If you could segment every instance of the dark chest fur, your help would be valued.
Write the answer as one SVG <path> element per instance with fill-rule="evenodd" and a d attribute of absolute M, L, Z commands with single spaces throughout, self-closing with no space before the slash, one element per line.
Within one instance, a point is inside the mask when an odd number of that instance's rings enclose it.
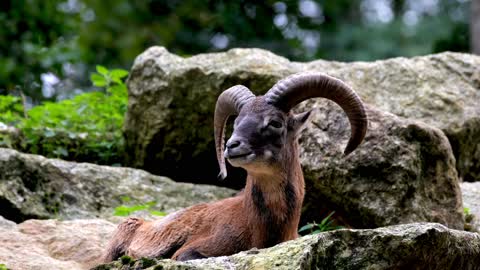
<path fill-rule="evenodd" d="M 294 187 L 291 182 L 286 182 L 281 190 L 282 194 L 280 201 L 274 206 L 268 205 L 266 195 L 257 185 L 253 185 L 251 191 L 251 196 L 253 203 L 254 213 L 258 218 L 258 230 L 263 230 L 264 236 L 264 247 L 269 247 L 277 244 L 283 241 L 288 230 L 291 230 L 292 223 L 294 215 L 299 215 L 299 203 L 300 199 L 296 193 Z M 296 227 L 296 223 L 292 226 Z"/>

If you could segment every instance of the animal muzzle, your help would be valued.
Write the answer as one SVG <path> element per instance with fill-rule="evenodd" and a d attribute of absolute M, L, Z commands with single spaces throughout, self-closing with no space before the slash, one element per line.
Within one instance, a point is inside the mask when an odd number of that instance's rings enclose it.
<path fill-rule="evenodd" d="M 230 160 L 244 158 L 252 154 L 252 151 L 250 145 L 246 142 L 240 138 L 236 136 L 232 136 L 227 142 L 226 147 L 226 149 L 224 154 L 226 158 Z"/>

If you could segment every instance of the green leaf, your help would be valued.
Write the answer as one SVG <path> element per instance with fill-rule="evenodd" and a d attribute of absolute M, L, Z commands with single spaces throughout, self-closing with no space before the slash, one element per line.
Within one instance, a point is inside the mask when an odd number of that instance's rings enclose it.
<path fill-rule="evenodd" d="M 112 77 L 111 80 L 113 82 L 117 84 L 123 84 L 123 82 L 120 78 L 116 78 Z"/>
<path fill-rule="evenodd" d="M 147 209 L 150 207 L 147 205 L 133 205 L 135 206 L 131 206 L 130 209 L 131 212 L 134 212 Z"/>
<path fill-rule="evenodd" d="M 92 73 L 94 74 L 91 74 L 90 79 L 91 80 L 93 85 L 99 87 L 103 87 L 107 85 L 107 81 L 106 81 L 105 77 L 102 76 L 96 73 Z"/>
<path fill-rule="evenodd" d="M 315 226 L 317 225 L 313 223 L 309 223 L 301 227 L 298 231 L 298 232 L 302 232 L 305 231 L 310 230 Z"/>
<path fill-rule="evenodd" d="M 107 92 L 113 94 L 123 95 L 124 92 L 126 92 L 126 86 L 123 84 L 118 84 L 107 88 Z"/>
<path fill-rule="evenodd" d="M 127 76 L 128 75 L 128 71 L 127 70 L 119 69 L 113 69 L 110 73 L 110 75 L 112 79 L 113 80 L 117 79 L 121 79 Z"/>
<path fill-rule="evenodd" d="M 118 207 L 117 206 L 114 210 L 114 214 L 112 215 L 117 216 L 128 216 L 130 213 L 130 208 L 126 206 L 122 205 Z"/>
<path fill-rule="evenodd" d="M 166 216 L 166 213 L 164 212 L 153 210 L 149 210 L 149 213 L 155 216 Z"/>
<path fill-rule="evenodd" d="M 97 65 L 96 68 L 97 72 L 105 76 L 107 76 L 109 72 L 107 68 L 101 65 Z"/>
<path fill-rule="evenodd" d="M 324 225 L 328 225 L 327 226 L 333 222 L 331 219 L 332 215 L 336 212 L 334 211 L 332 211 L 328 216 L 323 219 L 322 220 L 320 224 L 319 223 L 320 227 L 323 227 Z"/>

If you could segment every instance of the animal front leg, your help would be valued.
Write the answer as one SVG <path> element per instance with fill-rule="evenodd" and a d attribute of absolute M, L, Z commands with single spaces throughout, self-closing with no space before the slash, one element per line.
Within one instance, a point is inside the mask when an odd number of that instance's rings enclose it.
<path fill-rule="evenodd" d="M 136 236 L 138 237 L 134 239 L 126 252 L 126 254 L 134 258 L 139 258 L 144 257 L 151 258 L 166 259 L 170 258 L 180 249 L 181 249 L 185 241 L 185 235 L 181 232 L 173 234 L 164 232 L 162 233 L 149 232 L 145 232 Z"/>
<path fill-rule="evenodd" d="M 179 261 L 185 261 L 199 259 L 207 258 L 208 257 L 204 255 L 194 248 L 190 248 L 183 251 L 174 257 L 172 258 Z"/>
<path fill-rule="evenodd" d="M 209 257 L 226 256 L 233 254 L 246 249 L 242 243 L 244 240 L 239 238 L 225 237 L 219 237 L 224 234 L 215 234 L 215 235 L 204 237 L 185 244 L 182 248 L 179 249 L 173 254 L 172 259 L 182 261 L 205 258 Z"/>
<path fill-rule="evenodd" d="M 123 255 L 124 255 L 130 244 L 130 243 L 134 237 L 136 231 L 143 223 L 144 225 L 144 220 L 136 218 L 129 218 L 118 225 L 113 237 L 110 241 L 101 261 L 104 262 L 109 262 L 114 260 Z"/>

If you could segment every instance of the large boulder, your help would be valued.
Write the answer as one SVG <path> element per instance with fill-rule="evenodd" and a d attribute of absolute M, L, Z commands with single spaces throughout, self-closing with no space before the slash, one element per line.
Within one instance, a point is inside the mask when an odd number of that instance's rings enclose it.
<path fill-rule="evenodd" d="M 318 108 L 312 123 L 304 132 L 300 140 L 302 145 L 301 162 L 303 166 L 307 189 L 303 217 L 304 221 L 315 220 L 320 221 L 321 213 L 326 216 L 329 209 L 335 209 L 336 213 L 346 224 L 358 228 L 369 228 L 397 224 L 425 221 L 442 223 L 452 228 L 463 229 L 464 224 L 461 193 L 455 168 L 455 161 L 448 140 L 441 131 L 423 123 L 402 118 L 370 108 L 368 109 L 369 127 L 364 143 L 353 153 L 346 157 L 342 153 L 350 135 L 348 120 L 341 109 L 331 101 L 319 100 L 301 104 L 297 110 L 301 111 L 310 108 Z"/>
<path fill-rule="evenodd" d="M 198 55 L 190 58 L 181 58 L 160 47 L 152 47 L 137 58 L 128 79 L 129 105 L 125 123 L 125 137 L 131 165 L 143 168 L 155 173 L 190 180 L 204 179 L 217 184 L 216 177 L 218 172 L 213 143 L 213 115 L 216 99 L 223 90 L 235 84 L 244 84 L 257 94 L 263 94 L 278 80 L 292 73 L 304 71 L 322 71 L 343 79 L 354 87 L 369 105 L 370 124 L 365 143 L 347 158 L 341 154 L 349 134 L 349 126 L 346 118 L 337 106 L 323 100 L 315 100 L 299 106 L 299 111 L 314 107 L 320 108 L 315 116 L 313 127 L 308 128 L 301 139 L 302 151 L 301 158 L 307 182 L 307 195 L 303 221 L 319 220 L 333 209 L 346 224 L 356 227 L 366 228 L 418 221 L 440 222 L 453 228 L 463 228 L 462 205 L 454 157 L 447 139 L 437 126 L 445 128 L 428 107 L 428 102 L 410 94 L 422 91 L 424 95 L 450 87 L 465 87 L 464 94 L 447 96 L 459 103 L 465 98 L 464 105 L 456 115 L 446 106 L 439 106 L 436 115 L 446 109 L 450 126 L 452 118 L 472 118 L 477 109 L 471 102 L 479 99 L 472 85 L 453 76 L 447 80 L 435 72 L 427 73 L 432 64 L 452 59 L 469 63 L 465 68 L 477 61 L 480 65 L 480 58 L 461 54 L 444 54 L 410 59 L 401 58 L 371 63 L 343 63 L 320 61 L 308 63 L 296 63 L 260 49 L 236 49 L 223 53 Z M 223 183 L 236 187 L 244 186 L 243 175 L 236 169 L 228 168 L 230 177 Z M 430 123 L 432 127 L 416 121 L 398 117 L 385 111 L 392 111 L 400 115 Z M 433 103 L 448 100 L 444 95 L 435 92 Z M 429 77 L 439 75 L 430 86 Z M 424 70 L 415 70 L 424 65 Z"/>
<path fill-rule="evenodd" d="M 244 84 L 258 94 L 263 94 L 278 80 L 290 74 L 303 71 L 321 71 L 344 80 L 354 88 L 366 102 L 377 108 L 403 117 L 421 121 L 443 130 L 447 135 L 453 147 L 459 174 L 466 181 L 480 180 L 480 69 L 480 56 L 456 53 L 447 53 L 411 58 L 396 58 L 383 61 L 343 63 L 319 60 L 308 63 L 291 62 L 284 58 L 260 49 L 234 49 L 224 53 L 202 54 L 185 59 L 170 53 L 163 47 L 152 47 L 137 57 L 128 80 L 129 102 L 125 125 L 126 148 L 129 154 L 129 164 L 158 174 L 171 176 L 177 179 L 215 179 L 217 171 L 213 143 L 213 113 L 216 97 L 225 89 L 235 84 Z M 236 186 L 242 186 L 241 180 Z"/>
<path fill-rule="evenodd" d="M 167 178 L 153 175 L 141 170 L 96 165 L 85 163 L 77 163 L 45 158 L 41 156 L 25 154 L 9 149 L 0 148 L 0 215 L 12 221 L 19 222 L 31 218 L 56 218 L 69 219 L 78 218 L 107 217 L 112 216 L 115 208 L 125 203 L 127 197 L 130 205 L 138 205 L 154 201 L 151 207 L 155 210 L 170 212 L 198 203 L 215 200 L 233 195 L 234 191 L 224 188 L 202 185 L 196 185 L 185 183 L 177 183 Z"/>
<path fill-rule="evenodd" d="M 98 264 L 102 253 L 106 247 L 108 240 L 116 226 L 112 223 L 100 219 L 67 221 L 49 220 L 29 220 L 17 225 L 12 222 L 5 222 L 0 215 L 0 263 L 5 264 L 8 269 L 23 270 L 37 269 L 38 270 L 51 270 L 49 269 L 67 270 L 88 269 Z"/>
<path fill-rule="evenodd" d="M 381 228 L 370 230 L 340 230 L 308 236 L 281 244 L 268 249 L 246 251 L 231 256 L 181 262 L 166 260 L 157 261 L 147 260 L 132 261 L 125 258 L 121 261 L 99 266 L 95 270 L 118 269 L 126 270 L 135 269 L 174 269 L 196 270 L 201 269 L 343 269 L 425 269 L 439 270 L 450 269 L 477 269 L 480 264 L 480 234 L 452 230 L 438 224 L 430 223 L 415 223 Z"/>

